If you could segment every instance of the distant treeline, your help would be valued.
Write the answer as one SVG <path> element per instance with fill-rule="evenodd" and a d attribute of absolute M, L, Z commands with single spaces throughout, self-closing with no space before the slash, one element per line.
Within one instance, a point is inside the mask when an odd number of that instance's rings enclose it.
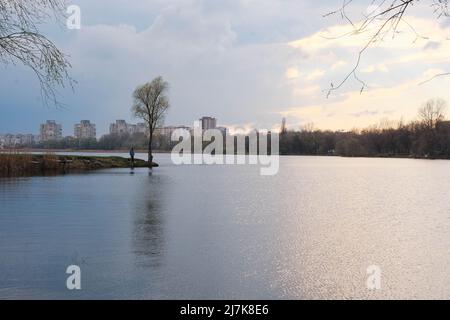
<path fill-rule="evenodd" d="M 146 149 L 148 146 L 148 137 L 142 133 L 137 133 L 133 134 L 110 134 L 104 135 L 99 139 L 78 139 L 71 137 L 67 137 L 57 140 L 44 141 L 33 145 L 21 146 L 23 147 L 27 147 L 47 149 L 52 149 L 97 150 L 117 150 L 128 149 L 132 146 L 136 149 Z M 164 150 L 170 150 L 169 145 L 170 141 L 164 137 L 158 135 L 154 140 L 153 145 L 155 149 Z"/>
<path fill-rule="evenodd" d="M 450 158 L 450 122 L 443 122 L 432 129 L 426 127 L 419 123 L 411 123 L 406 125 L 400 124 L 394 128 L 384 128 L 374 127 L 360 131 L 356 130 L 349 132 L 338 132 L 314 130 L 288 131 L 281 134 L 280 139 L 280 154 L 289 155 L 335 155 L 355 157 L 360 156 L 374 157 L 378 156 L 387 157 L 423 157 Z"/>
<path fill-rule="evenodd" d="M 400 122 L 394 125 L 387 122 L 362 130 L 355 130 L 348 132 L 315 130 L 311 128 L 304 128 L 298 131 L 284 130 L 280 135 L 280 155 L 331 155 L 350 156 L 433 157 L 450 158 L 450 121 L 437 121 L 433 127 L 419 121 L 406 124 Z M 49 141 L 30 147 L 50 149 L 111 150 L 129 149 L 131 145 L 138 149 L 146 149 L 148 141 L 144 134 L 135 134 L 133 135 L 104 135 L 99 140 L 93 139 L 79 140 L 72 138 L 67 138 L 57 141 Z M 170 151 L 176 143 L 170 141 L 168 137 L 157 136 L 153 143 L 154 150 Z"/>
<path fill-rule="evenodd" d="M 418 120 L 405 124 L 402 120 L 396 123 L 386 120 L 379 124 L 363 130 L 355 130 L 348 132 L 338 132 L 314 130 L 310 127 L 297 131 L 289 131 L 282 127 L 280 138 L 280 153 L 287 155 L 325 155 L 385 157 L 413 157 L 450 158 L 450 121 L 444 121 L 445 101 L 437 99 L 428 101 L 419 111 Z"/>
<path fill-rule="evenodd" d="M 299 130 L 287 130 L 283 121 L 280 136 L 280 155 L 334 155 L 355 157 L 360 156 L 374 157 L 378 156 L 387 157 L 450 158 L 450 121 L 446 121 L 444 116 L 445 102 L 441 100 L 429 100 L 419 111 L 418 120 L 407 123 L 400 121 L 396 122 L 385 120 L 374 126 L 361 130 L 355 130 L 347 132 L 339 131 L 324 131 L 314 129 L 312 125 L 307 126 Z M 140 132 L 132 135 L 119 135 L 111 134 L 102 136 L 99 140 L 93 139 L 80 140 L 70 137 L 55 141 L 50 141 L 27 147 L 51 149 L 110 150 L 127 150 L 132 146 L 136 149 L 147 149 L 148 137 Z M 153 140 L 153 150 L 170 151 L 178 142 L 170 141 L 170 137 L 157 135 Z M 245 144 L 248 151 L 248 137 Z"/>

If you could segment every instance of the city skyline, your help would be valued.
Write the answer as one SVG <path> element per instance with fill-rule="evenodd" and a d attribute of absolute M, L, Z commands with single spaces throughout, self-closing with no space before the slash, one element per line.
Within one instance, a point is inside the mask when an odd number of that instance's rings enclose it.
<path fill-rule="evenodd" d="M 39 125 L 39 129 L 37 135 L 33 132 L 0 132 L 0 146 L 2 141 L 1 139 L 11 141 L 9 144 L 29 144 L 33 142 L 55 140 L 61 139 L 67 137 L 72 137 L 78 139 L 88 139 L 90 138 L 97 139 L 104 135 L 113 134 L 121 135 L 126 133 L 131 135 L 135 133 L 142 133 L 147 134 L 148 129 L 145 123 L 140 122 L 136 123 L 130 123 L 123 119 L 116 119 L 115 122 L 109 124 L 109 128 L 108 132 L 98 135 L 96 131 L 97 124 L 85 119 L 73 124 L 71 134 L 67 134 L 68 129 L 64 130 L 64 126 L 57 120 L 47 120 Z M 225 126 L 217 126 L 218 119 L 208 116 L 204 116 L 197 121 L 203 130 L 212 129 L 218 129 L 226 134 L 230 130 Z M 192 127 L 185 125 L 165 125 L 156 129 L 163 135 L 170 135 L 173 130 L 178 128 L 191 129 Z M 15 140 L 21 142 L 13 143 Z"/>

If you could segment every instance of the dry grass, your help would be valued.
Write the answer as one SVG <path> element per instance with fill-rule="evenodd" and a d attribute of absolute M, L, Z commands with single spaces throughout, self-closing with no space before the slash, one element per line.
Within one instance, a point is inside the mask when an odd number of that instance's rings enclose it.
<path fill-rule="evenodd" d="M 31 174 L 33 170 L 32 160 L 32 156 L 27 154 L 21 154 L 14 151 L 10 151 L 6 152 L 0 152 L 0 176 L 17 176 Z"/>
<path fill-rule="evenodd" d="M 130 166 L 129 159 L 118 157 L 100 157 L 56 155 L 51 153 L 41 154 L 26 154 L 15 151 L 0 151 L 0 177 L 13 177 L 39 175 L 49 175 L 62 174 L 70 172 L 83 172 L 97 169 L 118 168 L 125 168 Z M 147 163 L 142 160 L 136 160 L 135 167 L 146 167 Z"/>
<path fill-rule="evenodd" d="M 4 177 L 17 176 L 26 176 L 35 174 L 40 173 L 51 172 L 55 172 L 59 170 L 59 165 L 57 156 L 53 154 L 45 154 L 41 156 L 34 156 L 30 154 L 19 153 L 19 152 L 12 150 L 4 152 L 0 152 L 0 176 Z"/>
<path fill-rule="evenodd" d="M 43 155 L 42 158 L 40 165 L 42 171 L 55 171 L 59 170 L 61 166 L 60 165 L 58 161 L 58 157 L 55 154 L 47 153 Z"/>

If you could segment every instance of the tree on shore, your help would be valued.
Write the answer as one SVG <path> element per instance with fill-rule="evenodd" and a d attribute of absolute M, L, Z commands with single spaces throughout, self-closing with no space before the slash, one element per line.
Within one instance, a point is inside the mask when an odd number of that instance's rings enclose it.
<path fill-rule="evenodd" d="M 47 22 L 53 18 L 57 20 L 63 18 L 65 14 L 65 0 L 43 0 L 35 1 L 13 0 L 0 0 L 0 64 L 8 65 L 20 63 L 31 69 L 37 77 L 40 83 L 42 100 L 47 104 L 49 102 L 58 105 L 55 87 L 64 87 L 67 83 L 72 86 L 73 82 L 68 73 L 70 66 L 65 54 L 57 48 L 55 44 L 40 32 L 39 26 Z"/>
<path fill-rule="evenodd" d="M 421 121 L 426 129 L 431 130 L 435 130 L 439 122 L 442 122 L 445 118 L 446 101 L 442 99 L 430 99 L 425 103 L 423 107 L 419 109 L 419 116 Z"/>
<path fill-rule="evenodd" d="M 299 130 L 289 130 L 284 134 L 280 136 L 280 154 L 287 155 L 329 155 L 352 156 L 373 156 L 400 157 L 443 158 L 450 159 L 450 121 L 445 121 L 445 101 L 441 99 L 430 99 L 418 111 L 418 118 L 406 124 L 403 120 L 397 122 L 384 119 L 380 123 L 361 130 L 343 131 L 323 131 L 306 127 Z"/>
<path fill-rule="evenodd" d="M 151 167 L 153 162 L 152 145 L 154 135 L 156 128 L 162 125 L 164 120 L 164 117 L 169 107 L 169 100 L 167 94 L 170 85 L 160 76 L 157 77 L 150 82 L 138 86 L 133 93 L 133 102 L 132 111 L 135 117 L 144 120 L 148 127 L 148 141 L 148 157 L 149 167 Z"/>
<path fill-rule="evenodd" d="M 445 118 L 446 101 L 441 99 L 429 99 L 419 110 L 419 121 L 421 128 L 422 133 L 418 141 L 419 148 L 425 153 L 430 156 L 433 156 L 441 151 L 442 139 L 439 138 L 439 134 L 438 129 L 439 123 L 443 122 Z"/>

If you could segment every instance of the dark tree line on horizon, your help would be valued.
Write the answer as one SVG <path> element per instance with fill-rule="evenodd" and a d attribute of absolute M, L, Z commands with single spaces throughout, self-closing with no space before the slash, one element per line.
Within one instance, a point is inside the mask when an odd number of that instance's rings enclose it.
<path fill-rule="evenodd" d="M 417 120 L 406 123 L 401 120 L 397 122 L 384 120 L 378 124 L 361 130 L 357 129 L 350 131 L 335 131 L 314 129 L 312 125 L 308 125 L 299 130 L 287 130 L 284 119 L 281 127 L 280 138 L 280 155 L 334 155 L 352 157 L 362 156 L 369 157 L 391 157 L 450 158 L 450 121 L 445 121 L 445 114 L 446 104 L 444 100 L 435 99 L 427 101 L 419 111 Z M 78 140 L 72 137 L 66 137 L 61 140 L 44 142 L 31 146 L 22 146 L 49 149 L 99 150 L 128 150 L 132 145 L 136 149 L 146 150 L 148 146 L 148 136 L 142 133 L 117 135 L 113 134 L 104 135 L 99 139 Z M 156 134 L 152 142 L 153 149 L 159 151 L 170 151 L 178 142 L 170 141 L 170 137 Z M 248 151 L 248 138 L 245 145 Z"/>
<path fill-rule="evenodd" d="M 347 132 L 315 130 L 311 128 L 305 128 L 299 131 L 282 130 L 280 137 L 280 154 L 291 155 L 329 155 L 352 156 L 362 156 L 373 157 L 377 156 L 390 157 L 417 157 L 450 158 L 450 121 L 445 121 L 445 101 L 438 99 L 428 101 L 419 111 L 419 119 L 406 124 L 402 121 L 395 123 L 386 120 L 377 125 L 361 130 L 355 130 Z"/>

